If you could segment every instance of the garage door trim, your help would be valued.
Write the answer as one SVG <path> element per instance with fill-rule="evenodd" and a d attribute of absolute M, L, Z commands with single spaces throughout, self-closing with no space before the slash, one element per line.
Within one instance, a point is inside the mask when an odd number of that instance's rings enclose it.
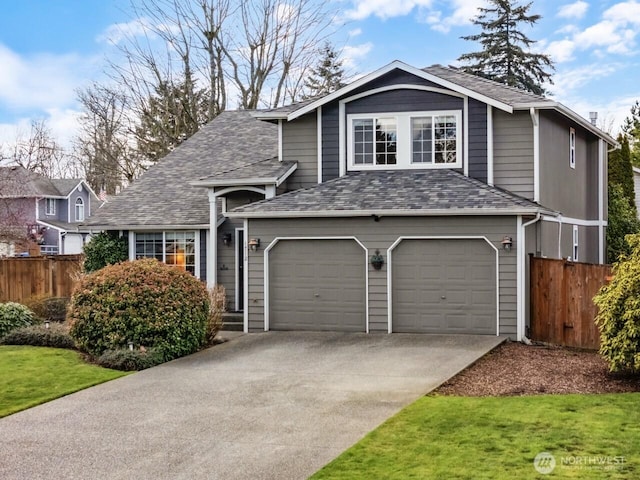
<path fill-rule="evenodd" d="M 392 309 L 393 303 L 392 292 L 393 288 L 392 281 L 392 264 L 393 266 L 392 256 L 393 250 L 404 240 L 473 240 L 473 239 L 485 241 L 495 252 L 496 278 L 496 335 L 500 335 L 500 325 L 499 270 L 499 249 L 485 236 L 402 236 L 397 238 L 395 242 L 387 249 L 387 287 L 388 309 L 388 333 L 392 333 L 393 329 L 393 320 Z"/>
<path fill-rule="evenodd" d="M 356 242 L 363 250 L 364 258 L 365 280 L 365 315 L 366 333 L 369 333 L 369 288 L 368 265 L 368 250 L 360 240 L 354 236 L 316 236 L 312 237 L 277 237 L 264 249 L 264 330 L 269 332 L 270 324 L 269 312 L 270 304 L 270 298 L 269 293 L 270 289 L 269 276 L 269 253 L 280 241 L 297 240 L 351 240 Z"/>

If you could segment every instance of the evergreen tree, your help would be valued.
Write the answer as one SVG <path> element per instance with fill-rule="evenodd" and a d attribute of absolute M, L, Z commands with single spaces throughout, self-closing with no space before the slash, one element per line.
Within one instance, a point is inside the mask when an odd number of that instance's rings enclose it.
<path fill-rule="evenodd" d="M 631 161 L 634 166 L 640 167 L 640 103 L 637 99 L 635 103 L 631 108 L 631 115 L 625 119 L 622 129 L 629 139 L 631 154 Z"/>
<path fill-rule="evenodd" d="M 554 69 L 552 61 L 548 55 L 530 52 L 529 47 L 536 42 L 527 37 L 518 27 L 523 23 L 533 26 L 542 16 L 527 14 L 533 2 L 521 6 L 517 4 L 517 0 L 489 0 L 489 6 L 479 8 L 480 13 L 472 22 L 482 28 L 482 33 L 462 37 L 462 39 L 477 42 L 483 46 L 481 51 L 461 55 L 458 60 L 467 64 L 460 67 L 465 72 L 523 89 L 538 95 L 545 94 L 542 84 L 546 81 L 552 82 L 550 73 L 544 69 Z"/>
<path fill-rule="evenodd" d="M 344 86 L 343 80 L 344 70 L 342 66 L 343 62 L 338 53 L 329 42 L 326 42 L 320 50 L 320 58 L 316 66 L 312 68 L 309 77 L 305 79 L 304 86 L 307 92 L 303 98 L 309 98 L 328 94 Z"/>
<path fill-rule="evenodd" d="M 620 144 L 620 148 L 613 151 L 609 154 L 608 161 L 608 182 L 609 188 L 615 185 L 620 186 L 629 206 L 635 211 L 636 209 L 632 166 L 630 148 L 628 138 L 624 135 L 620 134 L 617 139 L 618 143 Z"/>
<path fill-rule="evenodd" d="M 607 262 L 612 263 L 617 262 L 621 255 L 630 253 L 630 247 L 625 239 L 627 235 L 640 233 L 640 220 L 638 219 L 635 207 L 631 208 L 620 184 L 609 185 L 608 194 L 608 222 L 606 232 L 607 256 Z"/>

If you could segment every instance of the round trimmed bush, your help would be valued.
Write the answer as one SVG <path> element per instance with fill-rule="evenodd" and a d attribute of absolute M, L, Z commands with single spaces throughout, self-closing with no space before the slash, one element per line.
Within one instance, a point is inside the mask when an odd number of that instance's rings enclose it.
<path fill-rule="evenodd" d="M 208 293 L 204 285 L 189 273 L 161 263 L 154 259 L 144 259 L 111 265 L 88 275 L 79 282 L 72 296 L 67 318 L 71 326 L 70 333 L 79 348 L 97 357 L 106 351 L 127 348 L 129 341 L 137 347 L 153 348 L 160 353 L 165 361 L 195 352 L 204 344 L 209 310 Z"/>
<path fill-rule="evenodd" d="M 11 331 L 15 329 L 32 325 L 38 321 L 33 312 L 27 307 L 21 304 L 13 302 L 9 302 L 5 303 L 0 303 L 0 338 L 4 336 Z"/>

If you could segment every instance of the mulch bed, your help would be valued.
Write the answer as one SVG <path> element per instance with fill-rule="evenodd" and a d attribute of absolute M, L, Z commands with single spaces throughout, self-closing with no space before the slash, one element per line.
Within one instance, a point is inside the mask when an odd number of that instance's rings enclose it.
<path fill-rule="evenodd" d="M 443 395 L 474 396 L 512 396 L 542 394 L 598 393 L 640 392 L 640 376 L 623 376 L 610 374 L 606 364 L 597 352 L 552 346 L 526 345 L 519 343 L 508 342 L 502 344 L 468 368 L 441 386 L 435 393 Z"/>

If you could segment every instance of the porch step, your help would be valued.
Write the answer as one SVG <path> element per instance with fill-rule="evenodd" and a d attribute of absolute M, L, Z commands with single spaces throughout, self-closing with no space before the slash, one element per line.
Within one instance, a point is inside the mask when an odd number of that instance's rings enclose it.
<path fill-rule="evenodd" d="M 236 331 L 242 331 L 244 324 L 244 316 L 242 312 L 227 312 L 223 314 L 223 330 Z"/>

